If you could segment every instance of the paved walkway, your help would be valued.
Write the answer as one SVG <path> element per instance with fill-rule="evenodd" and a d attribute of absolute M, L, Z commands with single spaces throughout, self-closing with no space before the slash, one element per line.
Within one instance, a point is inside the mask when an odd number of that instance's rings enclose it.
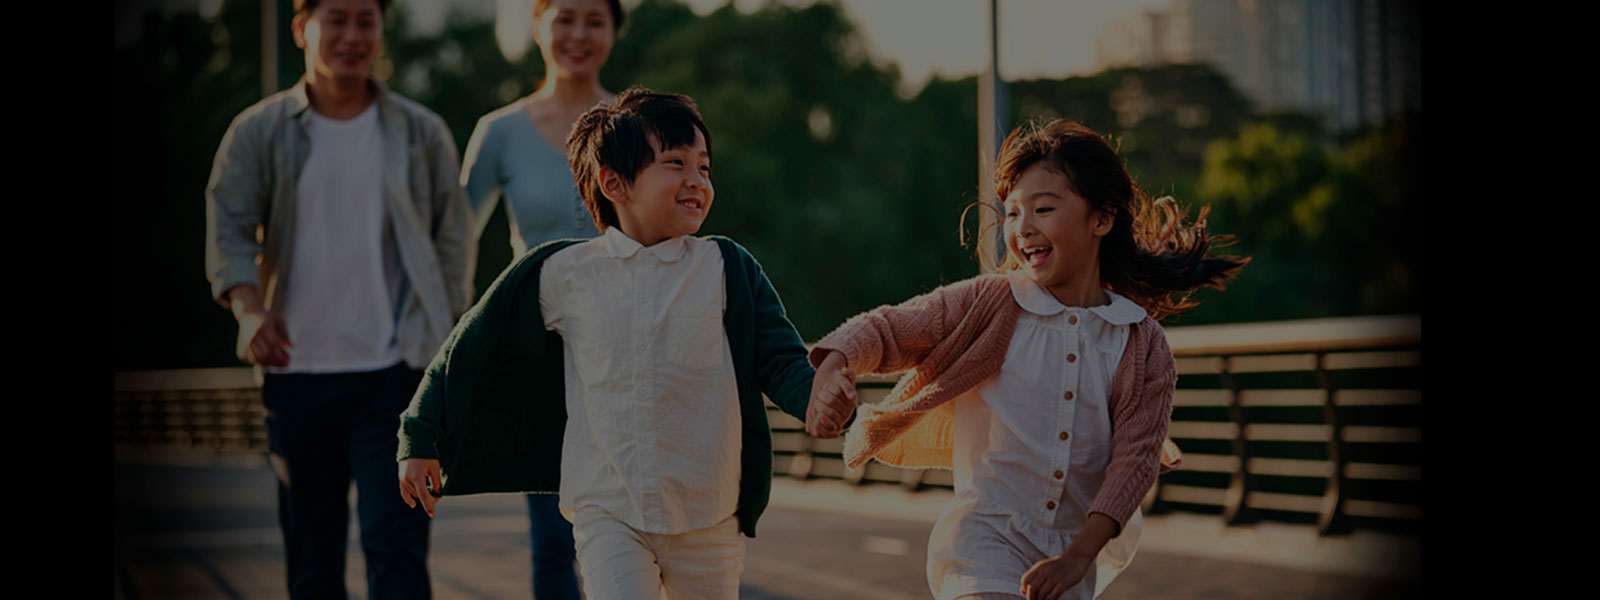
<path fill-rule="evenodd" d="M 285 598 L 281 538 L 277 528 L 273 476 L 259 455 L 220 461 L 212 456 L 119 454 L 115 470 L 116 562 L 119 598 Z M 1420 597 L 1419 539 L 1366 533 L 1330 538 L 1316 536 L 1310 527 L 1266 524 L 1245 528 L 1223 526 L 1217 517 L 1194 515 L 1149 517 L 1137 559 L 1103 596 L 1107 600 L 1143 598 L 1205 599 L 1358 598 Z M 761 521 L 760 537 L 749 541 L 740 597 L 759 600 L 928 598 L 923 569 L 927 532 L 948 498 L 948 492 L 906 492 L 895 486 L 852 487 L 841 482 L 776 480 L 772 506 Z M 430 565 L 436 598 L 527 598 L 531 595 L 525 514 L 521 496 L 491 495 L 446 498 L 433 525 Z M 346 579 L 352 598 L 365 598 L 364 563 L 352 529 Z"/>

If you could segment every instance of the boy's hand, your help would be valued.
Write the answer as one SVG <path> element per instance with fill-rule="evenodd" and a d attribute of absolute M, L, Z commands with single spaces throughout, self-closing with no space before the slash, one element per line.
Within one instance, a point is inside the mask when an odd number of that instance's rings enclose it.
<path fill-rule="evenodd" d="M 434 506 L 442 493 L 442 470 L 438 459 L 404 459 L 400 467 L 399 484 L 402 497 L 409 507 L 415 508 L 419 500 L 430 518 L 435 516 Z"/>
<path fill-rule="evenodd" d="M 857 394 L 854 373 L 848 366 L 844 354 L 834 350 L 825 358 L 817 370 L 813 383 L 810 400 L 807 410 L 806 431 L 809 435 L 819 438 L 833 438 L 838 436 L 854 411 Z"/>
<path fill-rule="evenodd" d="M 1081 557 L 1071 553 L 1065 553 L 1056 557 L 1042 560 L 1034 564 L 1023 576 L 1021 582 L 1021 593 L 1029 600 L 1053 600 L 1059 597 L 1072 587 L 1080 583 L 1095 563 L 1094 557 Z"/>

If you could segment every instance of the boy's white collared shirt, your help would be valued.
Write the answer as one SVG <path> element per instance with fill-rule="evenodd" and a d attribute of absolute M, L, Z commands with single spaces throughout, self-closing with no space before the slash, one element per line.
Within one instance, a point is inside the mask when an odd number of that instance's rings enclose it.
<path fill-rule="evenodd" d="M 682 235 L 646 248 L 613 226 L 600 236 L 554 253 L 542 267 L 539 301 L 546 327 L 563 336 L 567 422 L 563 446 L 560 506 L 570 520 L 578 507 L 600 508 L 640 532 L 674 534 L 710 527 L 736 512 L 739 488 L 741 429 L 735 373 L 722 321 L 726 298 L 722 257 L 716 243 Z"/>

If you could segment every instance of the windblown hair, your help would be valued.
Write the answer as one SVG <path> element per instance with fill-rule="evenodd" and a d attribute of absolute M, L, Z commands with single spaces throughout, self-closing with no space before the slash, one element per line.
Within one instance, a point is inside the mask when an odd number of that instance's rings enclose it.
<path fill-rule="evenodd" d="M 610 101 L 602 102 L 584 113 L 574 125 L 567 141 L 568 157 L 577 188 L 598 229 L 620 226 L 614 204 L 602 191 L 601 167 L 614 171 L 630 186 L 639 173 L 653 162 L 658 149 L 662 151 L 693 145 L 697 128 L 704 137 L 708 156 L 712 148 L 712 136 L 692 99 L 685 95 L 654 92 L 634 85 Z"/>
<path fill-rule="evenodd" d="M 1090 209 L 1108 212 L 1114 216 L 1113 229 L 1099 242 L 1099 270 L 1103 285 L 1139 304 L 1157 319 L 1198 306 L 1189 293 L 1205 285 L 1219 290 L 1251 259 L 1244 257 L 1209 255 L 1212 245 L 1223 246 L 1232 241 L 1231 236 L 1210 235 L 1205 228 L 1209 207 L 1202 207 L 1194 224 L 1184 224 L 1187 210 L 1169 196 L 1153 200 L 1133 181 L 1115 150 L 1100 135 L 1077 122 L 1057 119 L 1035 122 L 1014 130 L 1003 143 L 995 173 L 995 187 L 998 200 L 1006 198 L 1026 171 L 1037 164 L 1065 176 L 1072 191 L 1088 202 Z M 1009 251 L 1000 270 L 1007 271 L 1021 266 Z"/>

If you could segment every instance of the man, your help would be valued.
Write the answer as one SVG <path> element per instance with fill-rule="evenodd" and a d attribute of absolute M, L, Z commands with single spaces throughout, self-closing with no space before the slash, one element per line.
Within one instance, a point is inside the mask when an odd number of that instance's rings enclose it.
<path fill-rule="evenodd" d="M 305 52 L 306 74 L 301 82 L 250 107 L 234 120 L 218 149 L 207 191 L 208 231 L 207 266 L 214 296 L 233 311 L 239 323 L 239 357 L 266 370 L 262 387 L 272 464 L 278 477 L 280 523 L 285 537 L 290 595 L 296 598 L 343 597 L 349 484 L 355 479 L 370 598 L 429 597 L 427 568 L 428 516 L 421 510 L 408 508 L 394 493 L 397 420 L 421 380 L 421 372 L 470 301 L 471 252 L 468 203 L 458 183 L 458 157 L 450 132 L 436 113 L 392 93 L 369 75 L 381 45 L 384 0 L 295 0 L 294 40 Z"/>

